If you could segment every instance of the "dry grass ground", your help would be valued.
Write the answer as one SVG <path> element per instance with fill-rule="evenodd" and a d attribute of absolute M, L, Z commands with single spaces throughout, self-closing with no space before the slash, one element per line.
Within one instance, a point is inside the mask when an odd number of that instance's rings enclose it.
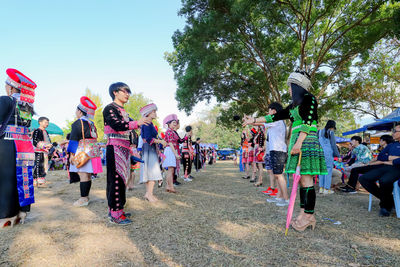
<path fill-rule="evenodd" d="M 259 188 L 254 187 L 246 180 L 240 179 L 241 175 L 231 162 L 220 162 L 195 175 L 195 180 L 178 188 L 180 194 L 173 195 L 156 188 L 156 194 L 162 201 L 156 204 L 151 204 L 143 200 L 144 186 L 127 193 L 127 211 L 133 211 L 133 224 L 122 227 L 110 224 L 106 218 L 105 175 L 94 181 L 91 193 L 91 205 L 83 208 L 74 208 L 71 203 L 79 197 L 79 185 L 68 185 L 64 171 L 49 172 L 50 187 L 36 191 L 36 200 L 26 224 L 0 231 L 0 266 L 213 266 L 396 266 L 400 266 L 400 220 L 394 217 L 382 218 L 377 217 L 378 201 L 373 201 L 373 212 L 367 212 L 368 198 L 367 194 L 317 196 L 317 229 L 300 233 L 290 230 L 288 237 L 284 236 L 286 209 L 267 203 Z M 326 217 L 341 221 L 341 226 L 322 219 Z"/>

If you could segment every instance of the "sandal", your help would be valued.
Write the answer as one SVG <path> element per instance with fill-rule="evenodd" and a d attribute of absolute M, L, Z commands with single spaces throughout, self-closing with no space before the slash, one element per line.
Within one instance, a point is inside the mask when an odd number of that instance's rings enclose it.
<path fill-rule="evenodd" d="M 299 226 L 298 221 L 295 221 L 293 224 L 292 222 L 292 227 L 297 231 L 302 232 L 308 228 L 310 225 L 313 231 L 315 228 L 316 223 L 316 219 L 314 217 L 312 218 L 310 219 L 312 220 L 307 220 L 309 221 L 302 225 L 300 225 Z"/>

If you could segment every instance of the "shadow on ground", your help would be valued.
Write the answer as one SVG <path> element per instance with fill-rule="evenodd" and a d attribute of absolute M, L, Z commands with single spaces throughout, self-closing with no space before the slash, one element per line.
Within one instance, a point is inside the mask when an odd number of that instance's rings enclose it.
<path fill-rule="evenodd" d="M 105 197 L 105 175 L 94 181 L 91 194 L 91 204 L 84 208 L 75 208 L 71 205 L 79 196 L 79 185 L 69 185 L 64 171 L 50 172 L 49 177 L 50 187 L 36 191 L 36 201 L 26 224 L 0 231 L 0 266 L 11 266 L 231 266 L 318 265 L 325 266 L 400 265 L 400 220 L 396 218 L 381 218 L 377 217 L 378 201 L 374 200 L 372 213 L 367 212 L 368 194 L 347 195 L 336 194 L 317 198 L 316 216 L 318 223 L 315 231 L 310 230 L 300 233 L 290 230 L 288 237 L 283 236 L 287 210 L 266 202 L 260 188 L 256 188 L 242 178 L 232 162 L 219 162 L 199 173 L 195 173 L 195 181 L 178 186 L 179 194 L 167 194 L 162 188 L 156 190 L 156 195 L 162 200 L 154 205 L 143 200 L 144 188 L 141 184 L 134 190 L 127 193 L 127 210 L 133 212 L 133 225 L 121 227 L 110 224 L 107 219 L 107 203 Z M 341 226 L 322 219 L 327 217 L 341 222 Z"/>

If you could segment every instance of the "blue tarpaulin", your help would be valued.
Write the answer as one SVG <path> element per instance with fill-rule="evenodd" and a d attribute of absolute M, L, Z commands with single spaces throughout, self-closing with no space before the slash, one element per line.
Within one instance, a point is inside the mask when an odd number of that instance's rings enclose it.
<path fill-rule="evenodd" d="M 366 131 L 368 130 L 383 131 L 390 131 L 393 127 L 394 123 L 399 122 L 400 120 L 400 116 L 387 118 L 389 115 L 383 119 L 375 121 L 375 122 L 365 125 L 362 127 L 358 129 L 346 132 L 342 134 L 344 136 Z"/>
<path fill-rule="evenodd" d="M 46 128 L 47 132 L 50 134 L 59 135 L 63 135 L 63 132 L 61 128 L 55 124 L 50 122 L 48 128 Z M 30 130 L 32 130 L 32 131 L 37 128 L 39 128 L 39 124 L 37 120 L 33 119 L 32 118 Z"/>
<path fill-rule="evenodd" d="M 336 143 L 343 143 L 350 142 L 350 139 L 349 138 L 337 137 L 336 138 Z"/>
<path fill-rule="evenodd" d="M 344 136 L 353 134 L 363 132 L 367 130 L 367 129 L 366 127 L 362 127 L 351 131 L 345 132 L 342 134 Z"/>

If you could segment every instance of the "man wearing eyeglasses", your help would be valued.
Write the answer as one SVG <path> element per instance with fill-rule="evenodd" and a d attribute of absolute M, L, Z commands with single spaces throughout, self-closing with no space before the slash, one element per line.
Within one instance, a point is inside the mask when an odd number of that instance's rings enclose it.
<path fill-rule="evenodd" d="M 151 117 L 142 117 L 139 121 L 134 121 L 124 109 L 124 105 L 128 102 L 131 92 L 129 86 L 122 82 L 118 82 L 112 84 L 109 88 L 109 93 L 113 102 L 105 107 L 103 111 L 104 125 L 104 133 L 107 138 L 106 154 L 107 174 L 107 186 L 106 191 L 109 209 L 109 214 L 110 222 L 120 225 L 126 225 L 133 222 L 128 218 L 132 214 L 124 212 L 124 205 L 126 204 L 125 185 L 130 175 L 130 155 L 131 141 L 130 134 L 132 130 L 137 129 L 142 125 L 148 125 L 151 121 Z"/>
<path fill-rule="evenodd" d="M 380 199 L 380 210 L 379 215 L 385 217 L 389 216 L 394 204 L 392 193 L 393 189 L 393 183 L 400 179 L 400 124 L 397 124 L 393 130 L 393 138 L 395 142 L 388 145 L 385 148 L 380 154 L 382 154 L 381 160 L 381 165 L 377 165 L 376 168 L 359 177 L 359 181 L 365 189 L 376 197 Z M 377 184 L 379 181 L 379 187 Z"/>

